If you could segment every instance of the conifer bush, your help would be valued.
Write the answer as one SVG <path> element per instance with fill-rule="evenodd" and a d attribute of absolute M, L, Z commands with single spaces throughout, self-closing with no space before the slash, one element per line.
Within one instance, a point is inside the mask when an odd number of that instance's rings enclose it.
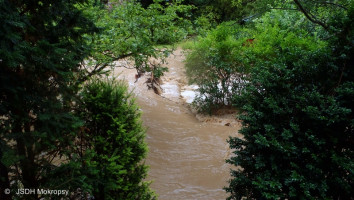
<path fill-rule="evenodd" d="M 68 165 L 68 161 L 72 155 L 72 145 L 78 129 L 81 125 L 81 120 L 74 115 L 72 104 L 78 91 L 76 81 L 77 73 L 80 69 L 80 64 L 90 53 L 90 47 L 82 35 L 92 35 L 97 30 L 91 20 L 78 9 L 78 5 L 83 5 L 85 1 L 50 0 L 46 1 L 18 1 L 0 0 L 0 19 L 1 23 L 0 32 L 0 173 L 0 199 L 39 199 L 38 194 L 28 195 L 26 197 L 14 195 L 16 189 L 27 188 L 70 189 L 69 184 L 75 182 L 71 175 L 74 162 Z M 65 182 L 57 183 L 59 173 L 62 177 L 66 176 Z M 7 195 L 3 191 L 8 187 L 12 192 Z"/>
<path fill-rule="evenodd" d="M 141 114 L 132 96 L 128 91 L 127 86 L 122 82 L 96 80 L 91 80 L 84 88 L 81 94 L 83 104 L 81 109 L 80 116 L 84 120 L 85 134 L 84 136 L 85 140 L 86 167 L 83 169 L 92 173 L 87 174 L 88 181 L 91 185 L 92 189 L 92 193 L 95 199 L 154 199 L 154 193 L 148 189 L 149 183 L 143 181 L 147 174 L 147 167 L 144 163 L 144 159 L 147 153 L 147 145 L 144 140 L 145 138 L 145 130 L 142 126 L 140 116 Z"/>

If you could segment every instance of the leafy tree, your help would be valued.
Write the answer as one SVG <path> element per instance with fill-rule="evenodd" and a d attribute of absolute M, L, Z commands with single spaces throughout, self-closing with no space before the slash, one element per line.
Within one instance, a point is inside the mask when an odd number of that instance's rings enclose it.
<path fill-rule="evenodd" d="M 305 18 L 298 13 L 284 12 L 280 12 L 276 10 L 262 18 L 257 20 L 253 26 L 244 27 L 231 22 L 223 23 L 208 32 L 208 35 L 204 37 L 199 37 L 190 50 L 186 60 L 186 69 L 188 77 L 191 83 L 198 84 L 199 88 L 197 97 L 194 103 L 195 107 L 200 111 L 206 111 L 210 113 L 214 110 L 226 105 L 231 106 L 232 104 L 233 95 L 239 95 L 241 92 L 246 82 L 246 78 L 249 74 L 251 67 L 258 61 L 268 60 L 275 57 L 274 46 L 280 44 L 279 38 L 286 38 L 287 43 L 283 43 L 284 46 L 291 42 L 295 42 L 303 47 L 307 49 L 314 49 L 318 48 L 317 44 L 312 45 L 299 40 L 295 41 L 295 33 L 287 33 L 287 31 L 292 31 L 301 36 L 307 37 L 307 33 L 304 29 L 308 27 L 300 23 L 289 26 L 289 19 L 302 20 Z"/>
<path fill-rule="evenodd" d="M 322 1 L 314 1 L 292 0 L 265 0 L 261 1 L 249 0 L 233 0 L 233 3 L 239 8 L 239 12 L 242 12 L 242 17 L 240 22 L 250 21 L 263 15 L 263 14 L 272 10 L 287 10 L 298 11 L 302 13 L 309 21 L 315 25 L 318 25 L 328 31 L 333 31 L 333 28 L 337 27 L 342 27 L 342 23 L 332 23 L 331 21 L 345 18 L 349 7 L 352 2 L 351 0 Z"/>
<path fill-rule="evenodd" d="M 260 46 L 264 46 L 263 56 L 256 59 L 246 87 L 241 96 L 235 98 L 235 103 L 243 109 L 239 117 L 243 123 L 241 131 L 245 138 L 230 138 L 229 143 L 235 154 L 228 162 L 241 168 L 232 171 L 233 178 L 226 190 L 231 194 L 229 199 L 254 198 L 277 199 L 349 199 L 353 198 L 354 163 L 353 140 L 354 129 L 353 124 L 353 103 L 354 85 L 352 63 L 353 65 L 353 3 L 345 9 L 344 14 L 333 15 L 333 19 L 329 19 L 324 26 L 319 23 L 311 21 L 324 29 L 331 38 L 325 42 L 319 40 L 315 33 L 310 33 L 286 30 L 267 35 L 273 40 L 258 40 Z M 323 16 L 330 16 L 330 13 L 323 11 Z"/>
<path fill-rule="evenodd" d="M 244 83 L 243 76 L 247 74 L 249 70 L 248 66 L 244 62 L 247 58 L 248 55 L 243 51 L 249 50 L 249 46 L 244 44 L 246 40 L 253 37 L 253 32 L 249 29 L 244 29 L 231 23 L 224 23 L 209 32 L 207 36 L 199 38 L 187 56 L 186 63 L 186 70 L 190 83 L 198 84 L 199 88 L 198 90 L 199 94 L 194 102 L 196 108 L 200 111 L 210 113 L 221 107 L 226 105 L 231 106 L 233 94 L 239 94 Z"/>
<path fill-rule="evenodd" d="M 202 14 L 211 14 L 213 15 L 216 22 L 221 23 L 227 21 L 240 19 L 248 9 L 248 8 L 247 4 L 243 4 L 235 0 L 219 0 L 199 1 L 197 0 L 196 3 L 201 4 L 199 11 Z"/>
<path fill-rule="evenodd" d="M 92 9 L 85 9 L 86 13 L 94 18 L 97 26 L 103 30 L 102 33 L 91 38 L 94 44 L 93 52 L 95 55 L 91 62 L 94 67 L 93 71 L 87 72 L 88 74 L 93 73 L 100 73 L 115 61 L 125 58 L 132 59 L 138 72 L 154 72 L 154 68 L 150 63 L 151 58 L 160 59 L 163 63 L 165 58 L 170 54 L 171 48 L 164 47 L 160 48 L 156 47 L 161 45 L 172 44 L 184 38 L 187 34 L 187 30 L 189 26 L 189 21 L 179 16 L 180 13 L 188 13 L 191 7 L 182 5 L 175 3 L 163 6 L 157 2 L 144 8 L 140 4 L 133 1 L 126 1 L 122 3 L 112 3 L 110 9 L 100 9 L 96 7 L 92 7 Z M 159 76 L 158 72 L 164 71 L 159 64 L 154 75 Z"/>
<path fill-rule="evenodd" d="M 81 93 L 81 99 L 83 103 L 79 114 L 82 119 L 85 119 L 85 130 L 83 134 L 84 141 L 85 155 L 89 159 L 85 159 L 86 165 L 83 169 L 83 173 L 88 172 L 93 172 L 87 174 L 88 180 L 92 185 L 92 193 L 95 199 L 153 199 L 154 195 L 148 188 L 149 184 L 143 181 L 147 174 L 147 168 L 142 161 L 145 157 L 147 152 L 147 146 L 144 141 L 145 135 L 145 131 L 142 126 L 138 109 L 126 86 L 123 82 L 106 81 L 92 80 L 86 85 Z"/>

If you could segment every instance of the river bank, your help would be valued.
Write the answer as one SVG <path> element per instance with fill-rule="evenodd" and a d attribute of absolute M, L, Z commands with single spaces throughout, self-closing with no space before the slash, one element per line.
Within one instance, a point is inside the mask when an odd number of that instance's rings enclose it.
<path fill-rule="evenodd" d="M 240 123 L 235 120 L 234 113 L 229 113 L 217 116 L 211 116 L 196 114 L 190 107 L 188 103 L 195 93 L 196 87 L 188 85 L 184 69 L 184 57 L 182 49 L 177 49 L 167 59 L 169 71 L 162 78 L 161 88 L 163 89 L 161 96 L 157 95 L 151 90 L 147 90 L 146 81 L 148 75 L 143 76 L 137 80 L 135 78 L 136 70 L 119 67 L 115 70 L 113 75 L 122 79 L 126 80 L 136 97 L 138 105 L 141 107 L 143 124 L 147 129 L 147 136 L 146 140 L 149 147 L 149 152 L 146 162 L 150 167 L 149 174 L 147 179 L 153 181 L 151 187 L 159 195 L 159 199 L 165 200 L 178 199 L 225 199 L 227 195 L 222 188 L 228 185 L 229 173 L 231 166 L 225 163 L 225 159 L 230 156 L 230 151 L 226 141 L 229 136 L 239 136 L 238 131 L 240 127 Z M 116 64 L 129 66 L 129 62 Z"/>

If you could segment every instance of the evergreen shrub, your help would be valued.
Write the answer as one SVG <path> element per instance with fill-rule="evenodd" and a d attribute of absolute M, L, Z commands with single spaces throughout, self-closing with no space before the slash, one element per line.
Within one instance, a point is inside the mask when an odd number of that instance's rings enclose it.
<path fill-rule="evenodd" d="M 126 85 L 120 81 L 109 80 L 105 81 L 99 80 L 91 80 L 84 88 L 81 94 L 83 104 L 80 112 L 80 116 L 84 121 L 86 142 L 85 159 L 86 166 L 84 170 L 90 172 L 87 176 L 88 180 L 92 186 L 92 193 L 95 199 L 155 199 L 154 193 L 149 188 L 149 183 L 143 180 L 146 178 L 148 167 L 143 163 L 147 153 L 147 145 L 144 140 L 145 138 L 145 130 L 140 119 L 141 113 Z"/>

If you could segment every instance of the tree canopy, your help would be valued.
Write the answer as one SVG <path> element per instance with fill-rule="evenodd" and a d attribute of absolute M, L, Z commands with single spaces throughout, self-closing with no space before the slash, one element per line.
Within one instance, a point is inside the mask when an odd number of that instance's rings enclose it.
<path fill-rule="evenodd" d="M 241 95 L 235 97 L 235 104 L 241 108 L 242 112 L 239 117 L 242 121 L 243 126 L 240 132 L 244 135 L 244 139 L 230 138 L 229 143 L 235 154 L 228 162 L 241 168 L 237 170 L 232 170 L 230 184 L 225 190 L 230 193 L 229 199 L 255 198 L 276 199 L 349 199 L 353 197 L 353 130 L 353 71 L 351 67 L 353 63 L 353 24 L 352 19 L 353 3 L 346 5 L 342 14 L 327 11 L 334 5 L 325 5 L 325 9 L 321 9 L 317 3 L 312 4 L 294 1 L 299 6 L 307 7 L 305 12 L 299 7 L 307 19 L 312 23 L 312 27 L 305 26 L 302 31 L 298 29 L 289 31 L 298 22 L 292 18 L 281 21 L 289 20 L 289 28 L 283 26 L 278 22 L 273 21 L 281 19 L 269 13 L 254 23 L 263 23 L 261 26 L 271 23 L 267 30 L 278 29 L 274 32 L 269 32 L 268 39 L 256 36 L 255 46 L 263 46 L 264 50 L 254 61 L 248 82 Z M 324 21 L 315 21 L 314 15 L 308 16 L 310 8 L 317 11 L 321 10 Z"/>

